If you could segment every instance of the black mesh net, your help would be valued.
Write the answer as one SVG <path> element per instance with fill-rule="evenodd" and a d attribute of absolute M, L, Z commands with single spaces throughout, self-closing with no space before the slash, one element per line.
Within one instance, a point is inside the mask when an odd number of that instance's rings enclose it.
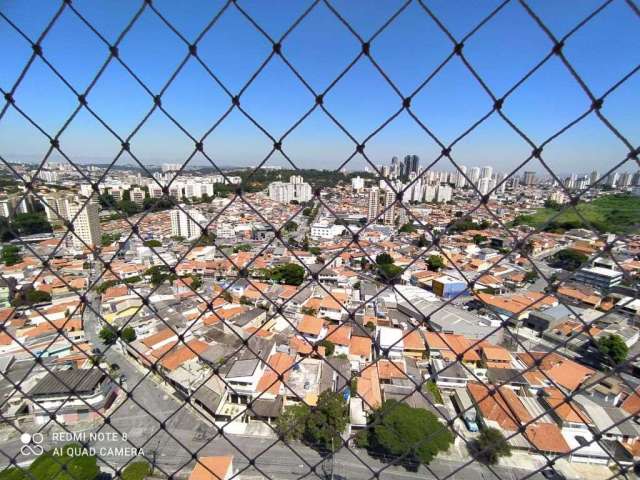
<path fill-rule="evenodd" d="M 34 165 L 2 156 L 2 291 L 6 293 L 0 344 L 2 391 L 0 456 L 6 478 L 90 480 L 102 474 L 126 477 L 265 478 L 341 477 L 346 478 L 582 478 L 632 477 L 640 436 L 636 346 L 638 247 L 638 146 L 609 117 L 605 105 L 632 82 L 639 65 L 597 92 L 572 64 L 566 49 L 610 8 L 622 8 L 637 26 L 639 11 L 634 1 L 605 1 L 580 15 L 559 37 L 530 1 L 502 1 L 458 35 L 430 2 L 409 0 L 396 5 L 372 33 L 364 36 L 336 2 L 317 0 L 281 14 L 289 25 L 275 37 L 252 12 L 252 3 L 229 1 L 188 15 L 191 34 L 184 33 L 184 18 L 174 18 L 153 1 L 109 7 L 131 11 L 113 39 L 86 5 L 62 1 L 34 33 L 12 17 L 11 1 L 0 7 L 2 29 L 20 38 L 25 50 L 4 53 L 22 66 L 2 87 L 1 133 L 8 136 L 15 121 L 28 126 L 47 149 Z M 539 31 L 541 57 L 497 93 L 466 52 L 484 42 L 483 32 L 500 22 L 504 9 L 518 9 L 521 20 Z M 401 88 L 397 72 L 376 57 L 376 46 L 404 16 L 419 14 L 444 53 L 414 88 Z M 543 134 L 518 120 L 509 107 L 523 88 L 545 97 L 555 92 L 536 91 L 535 77 L 553 63 L 584 96 L 584 108 Z M 297 65 L 296 32 L 315 14 L 338 27 L 353 55 L 319 89 Z M 413 104 L 437 85 L 444 70 L 454 65 L 474 84 L 486 107 L 452 135 L 440 135 L 442 123 Z M 552 149 L 587 121 L 614 137 L 620 156 L 589 175 L 568 173 Z M 463 165 L 456 151 L 494 121 L 523 145 L 523 154 L 504 172 Z M 95 42 L 104 54 L 83 71 L 86 87 L 78 88 L 47 50 L 47 38 L 68 21 L 81 24 L 86 36 L 70 42 Z M 357 126 L 341 120 L 347 108 L 328 101 L 343 81 L 373 77 L 397 107 Z M 320 118 L 337 130 L 346 153 L 332 169 L 310 169 L 289 148 Z M 152 56 L 167 74 L 151 78 L 124 55 L 140 21 L 169 36 L 184 49 L 180 59 Z M 253 127 L 266 151 L 252 168 L 231 168 L 216 160 L 226 121 L 233 116 Z M 432 145 L 435 156 L 396 158 L 382 166 L 367 154 L 400 117 Z M 238 87 L 226 79 L 199 48 L 213 37 L 222 50 L 234 51 L 236 43 L 259 44 L 265 59 L 250 68 Z M 20 92 L 35 68 L 59 80 L 60 90 L 38 95 L 73 99 L 59 125 L 33 115 L 29 106 L 42 100 Z M 93 99 L 103 77 L 116 71 L 138 97 L 129 106 L 141 119 L 126 128 L 113 125 L 110 106 Z M 216 98 L 206 129 L 193 126 L 173 86 L 195 69 Z M 108 163 L 90 166 L 82 155 L 65 151 L 65 140 L 78 124 L 92 125 L 117 145 Z M 154 130 L 179 136 L 186 155 L 161 168 L 136 151 L 136 139 Z M 290 78 L 270 99 L 251 90 L 266 74 Z M 234 40 L 216 37 L 217 26 L 232 15 L 247 26 Z M 287 128 L 273 127 L 259 112 L 270 101 L 287 116 Z M 286 88 L 304 90 L 308 104 L 286 105 Z M 598 69 L 607 70 L 607 59 L 593 57 Z M 622 45 L 624 55 L 634 58 L 633 45 Z M 156 54 L 163 46 L 147 45 Z"/>

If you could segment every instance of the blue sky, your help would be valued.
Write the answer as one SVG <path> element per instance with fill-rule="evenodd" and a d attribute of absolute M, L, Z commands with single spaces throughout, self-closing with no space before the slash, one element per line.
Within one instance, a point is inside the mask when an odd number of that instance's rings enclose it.
<path fill-rule="evenodd" d="M 511 2 L 464 44 L 465 56 L 495 95 L 501 96 L 549 52 L 552 44 L 519 3 Z M 615 0 L 566 42 L 565 55 L 597 97 L 640 63 L 640 21 L 622 0 Z M 371 43 L 371 54 L 404 96 L 412 92 L 452 52 L 451 42 L 415 1 Z M 558 59 L 554 57 L 507 99 L 503 111 L 536 142 L 541 142 L 589 108 L 590 101 Z M 283 40 L 283 54 L 316 92 L 323 91 L 360 52 L 360 43 L 322 3 Z M 453 58 L 412 101 L 412 111 L 447 145 L 490 110 L 492 101 L 458 58 Z M 272 50 L 269 42 L 231 5 L 198 44 L 198 54 L 230 92 L 237 93 Z M 367 58 L 362 58 L 325 96 L 325 106 L 360 142 L 397 110 L 402 101 Z M 313 105 L 314 97 L 277 56 L 241 95 L 242 107 L 275 137 L 282 135 Z M 150 10 L 146 10 L 120 44 L 121 58 L 153 92 L 159 92 L 186 54 L 187 46 Z M 163 105 L 194 137 L 201 137 L 231 105 L 228 96 L 194 59 L 190 59 L 163 95 Z M 107 57 L 107 47 L 70 11 L 65 11 L 42 43 L 44 55 L 77 90 L 84 91 Z M 562 173 L 610 167 L 626 156 L 626 148 L 592 114 L 545 149 L 545 159 Z M 150 97 L 117 62 L 111 62 L 87 98 L 92 108 L 119 134 L 127 137 L 153 105 Z M 337 168 L 354 151 L 354 145 L 321 110 L 314 111 L 284 142 L 284 149 L 299 167 Z M 527 155 L 531 148 L 495 114 L 453 148 L 454 160 L 465 165 L 493 165 L 497 170 L 513 170 Z M 77 105 L 74 95 L 37 59 L 15 93 L 16 103 L 48 132 L 56 133 Z M 204 140 L 208 154 L 222 165 L 257 165 L 269 152 L 272 142 L 236 109 Z M 427 165 L 441 150 L 407 113 L 403 113 L 367 143 L 366 153 L 375 164 L 388 163 L 392 155 L 418 154 Z M 144 163 L 183 162 L 192 151 L 192 142 L 158 110 L 131 140 L 132 149 Z M 119 143 L 89 113 L 82 111 L 61 136 L 62 149 L 75 161 L 110 160 L 118 153 Z M 9 159 L 40 159 L 48 146 L 46 139 L 11 109 L 0 121 L 0 155 Z M 113 42 L 141 4 L 132 0 L 76 0 L 72 3 L 106 39 Z M 635 75 L 606 100 L 603 112 L 635 146 L 639 143 L 640 74 Z M 191 42 L 223 5 L 223 1 L 155 1 L 154 5 Z M 331 3 L 363 38 L 367 39 L 404 3 L 399 1 L 335 0 Z M 425 2 L 456 38 L 462 38 L 500 2 L 432 0 Z M 278 39 L 311 2 L 250 0 L 238 2 L 270 36 Z M 587 0 L 530 0 L 529 4 L 556 36 L 561 37 L 602 2 Z M 33 40 L 39 35 L 59 5 L 56 1 L 4 0 L 0 9 Z M 12 87 L 31 52 L 29 45 L 0 19 L 0 85 L 5 91 Z M 346 168 L 360 168 L 367 164 L 358 156 Z M 283 157 L 274 156 L 266 165 L 286 165 Z M 451 165 L 441 161 L 434 169 L 452 169 Z"/>

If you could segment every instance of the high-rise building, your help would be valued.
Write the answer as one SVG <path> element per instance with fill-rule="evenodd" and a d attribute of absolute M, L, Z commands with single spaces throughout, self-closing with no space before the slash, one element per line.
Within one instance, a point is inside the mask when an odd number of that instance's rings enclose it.
<path fill-rule="evenodd" d="M 424 201 L 427 202 L 432 202 L 435 200 L 437 191 L 437 187 L 433 185 L 426 185 L 424 188 Z"/>
<path fill-rule="evenodd" d="M 491 178 L 493 173 L 493 168 L 490 166 L 486 166 L 481 168 L 480 179 L 489 178 Z"/>
<path fill-rule="evenodd" d="M 597 170 L 595 170 L 591 172 L 590 177 L 590 185 L 594 185 L 598 182 L 599 178 L 600 178 L 599 173 Z"/>
<path fill-rule="evenodd" d="M 464 188 L 466 184 L 466 180 L 465 176 L 467 172 L 467 170 L 466 166 L 462 165 L 460 166 L 459 167 L 459 171 L 457 171 L 457 175 L 455 184 L 456 188 Z"/>
<path fill-rule="evenodd" d="M 472 167 L 469 171 L 468 178 L 469 176 L 469 180 L 473 185 L 477 185 L 478 181 L 480 177 L 480 168 L 478 167 Z"/>
<path fill-rule="evenodd" d="M 535 183 L 535 172 L 533 171 L 525 171 L 523 177 L 523 185 L 528 186 L 534 185 Z"/>
<path fill-rule="evenodd" d="M 91 248 L 99 246 L 101 239 L 101 228 L 99 218 L 99 206 L 93 199 L 88 202 L 84 198 L 76 197 L 75 199 L 67 201 L 66 207 L 68 220 L 72 222 L 73 228 L 73 232 L 68 235 L 72 238 L 72 245 L 78 249 Z"/>
<path fill-rule="evenodd" d="M 478 185 L 478 189 L 481 195 L 485 195 L 490 192 L 490 188 L 491 178 L 489 177 L 484 177 L 479 179 Z"/>
<path fill-rule="evenodd" d="M 408 155 L 404 157 L 404 167 L 403 176 L 408 177 L 411 172 L 417 173 L 419 169 L 419 165 L 420 161 L 419 157 L 416 155 Z"/>
<path fill-rule="evenodd" d="M 163 173 L 172 172 L 176 172 L 180 170 L 182 165 L 178 163 L 164 163 L 161 168 Z"/>
<path fill-rule="evenodd" d="M 504 194 L 506 189 L 506 187 L 505 174 L 500 172 L 496 174 L 495 183 L 497 187 L 497 193 Z"/>
<path fill-rule="evenodd" d="M 621 188 L 627 187 L 631 185 L 631 179 L 632 181 L 631 173 L 629 172 L 623 172 L 620 176 L 620 178 L 618 186 Z"/>
<path fill-rule="evenodd" d="M 171 210 L 171 222 L 172 236 L 178 236 L 189 240 L 197 238 L 202 234 L 202 229 L 207 226 L 207 221 L 206 219 L 199 210 L 193 208 L 189 209 L 185 206 L 181 205 L 182 208 Z"/>
<path fill-rule="evenodd" d="M 395 220 L 395 202 L 396 196 L 395 192 L 390 189 L 385 191 L 384 204 L 385 211 L 383 217 L 385 225 L 393 225 Z"/>
<path fill-rule="evenodd" d="M 632 177 L 632 185 L 635 186 L 640 186 L 640 170 L 634 173 Z"/>
<path fill-rule="evenodd" d="M 64 223 L 64 221 L 69 219 L 67 207 L 67 202 L 74 199 L 66 195 L 59 195 L 49 195 L 44 198 L 44 207 L 47 220 L 54 225 L 59 225 Z"/>
<path fill-rule="evenodd" d="M 368 207 L 367 218 L 368 222 L 371 222 L 375 220 L 378 214 L 379 206 L 379 189 L 376 187 L 372 187 L 369 191 L 368 203 Z"/>
<path fill-rule="evenodd" d="M 452 188 L 448 185 L 440 185 L 437 187 L 436 200 L 437 202 L 442 203 L 448 202 L 451 201 L 452 195 Z"/>
<path fill-rule="evenodd" d="M 607 177 L 607 178 L 606 182 L 608 186 L 614 188 L 618 186 L 619 178 L 619 174 L 616 172 L 611 172 Z"/>

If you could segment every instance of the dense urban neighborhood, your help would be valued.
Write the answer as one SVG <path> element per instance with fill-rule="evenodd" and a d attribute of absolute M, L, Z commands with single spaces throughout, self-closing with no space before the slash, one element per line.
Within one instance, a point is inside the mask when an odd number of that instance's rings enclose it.
<path fill-rule="evenodd" d="M 58 459 L 82 472 L 93 472 L 104 461 L 123 469 L 128 479 L 177 473 L 194 480 L 227 479 L 237 474 L 298 478 L 316 469 L 348 478 L 368 478 L 373 474 L 361 459 L 388 466 L 384 475 L 400 478 L 406 470 L 476 479 L 484 472 L 535 472 L 535 478 L 606 478 L 640 460 L 640 329 L 640 301 L 635 287 L 640 269 L 640 172 L 570 174 L 558 180 L 534 171 L 509 176 L 488 166 L 426 171 L 415 154 L 363 171 L 186 168 L 169 163 L 153 169 L 153 177 L 135 167 L 78 166 L 52 161 L 40 166 L 14 163 L 0 171 L 0 306 L 1 461 L 6 479 L 27 478 L 17 464 L 35 471 Z M 36 461 L 23 446 L 44 448 Z M 251 462 L 243 451 L 259 456 Z"/>

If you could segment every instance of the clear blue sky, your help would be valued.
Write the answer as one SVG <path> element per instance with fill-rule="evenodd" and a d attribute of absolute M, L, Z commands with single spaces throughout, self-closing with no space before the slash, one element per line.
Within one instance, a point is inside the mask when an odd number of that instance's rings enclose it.
<path fill-rule="evenodd" d="M 509 4 L 465 44 L 464 53 L 495 95 L 500 96 L 549 52 L 552 44 L 516 1 Z M 565 55 L 597 96 L 640 63 L 640 21 L 622 0 L 616 0 L 567 42 Z M 412 91 L 452 51 L 451 43 L 415 2 L 372 42 L 372 55 L 404 95 Z M 508 98 L 504 112 L 538 143 L 588 108 L 590 102 L 561 63 L 555 57 Z M 283 53 L 316 91 L 323 90 L 360 51 L 359 43 L 322 3 L 283 42 Z M 454 58 L 412 102 L 412 110 L 447 144 L 490 109 L 492 103 L 458 58 Z M 231 6 L 198 45 L 199 54 L 231 92 L 237 92 L 270 52 L 270 44 Z M 326 96 L 325 107 L 360 140 L 369 134 L 401 105 L 398 97 L 365 57 Z M 274 136 L 282 135 L 313 103 L 313 98 L 278 57 L 274 59 L 241 97 L 243 107 Z M 121 43 L 121 57 L 155 93 L 160 89 L 186 54 L 186 46 L 150 11 L 146 11 Z M 79 90 L 84 90 L 107 56 L 106 47 L 70 11 L 64 12 L 43 42 L 44 55 Z M 229 98 L 192 58 L 163 96 L 163 106 L 195 136 L 201 136 L 229 106 Z M 547 148 L 545 155 L 551 165 L 565 172 L 604 169 L 625 156 L 625 148 L 592 115 Z M 151 99 L 118 63 L 112 62 L 87 98 L 91 107 L 122 136 L 127 136 L 152 105 Z M 352 142 L 319 109 L 285 140 L 284 147 L 298 166 L 336 168 L 355 150 Z M 16 92 L 16 102 L 49 132 L 56 132 L 76 106 L 76 98 L 38 59 Z M 531 149 L 495 115 L 453 149 L 454 158 L 464 165 L 491 165 L 504 171 L 522 161 Z M 272 143 L 236 110 L 205 140 L 208 153 L 222 165 L 255 165 L 267 154 Z M 405 112 L 367 144 L 367 153 L 375 164 L 388 163 L 392 155 L 419 154 L 424 165 L 436 156 L 439 149 Z M 138 157 L 147 162 L 182 162 L 192 150 L 192 143 L 160 112 L 156 112 L 131 142 Z M 61 138 L 63 149 L 76 161 L 114 158 L 120 144 L 86 112 L 81 112 Z M 47 141 L 11 109 L 0 122 L 0 154 L 11 159 L 42 157 Z M 113 41 L 142 2 L 131 0 L 74 0 L 73 4 L 109 41 Z M 602 110 L 634 144 L 640 143 L 640 75 L 635 75 L 609 98 Z M 333 0 L 333 4 L 363 38 L 367 38 L 403 3 L 395 0 Z M 193 39 L 224 2 L 156 0 L 154 4 L 186 38 Z M 432 0 L 426 2 L 457 39 L 463 36 L 500 2 Z M 530 4 L 556 36 L 562 36 L 601 2 L 588 0 L 531 0 Z M 272 37 L 278 38 L 310 2 L 252 0 L 239 2 Z M 32 38 L 37 37 L 60 3 L 56 1 L 3 0 L 0 9 Z M 0 19 L 0 87 L 10 90 L 31 52 L 29 45 Z M 357 168 L 366 165 L 358 157 L 346 168 Z M 267 165 L 284 165 L 286 161 L 276 156 Z M 451 169 L 441 162 L 435 169 Z"/>

